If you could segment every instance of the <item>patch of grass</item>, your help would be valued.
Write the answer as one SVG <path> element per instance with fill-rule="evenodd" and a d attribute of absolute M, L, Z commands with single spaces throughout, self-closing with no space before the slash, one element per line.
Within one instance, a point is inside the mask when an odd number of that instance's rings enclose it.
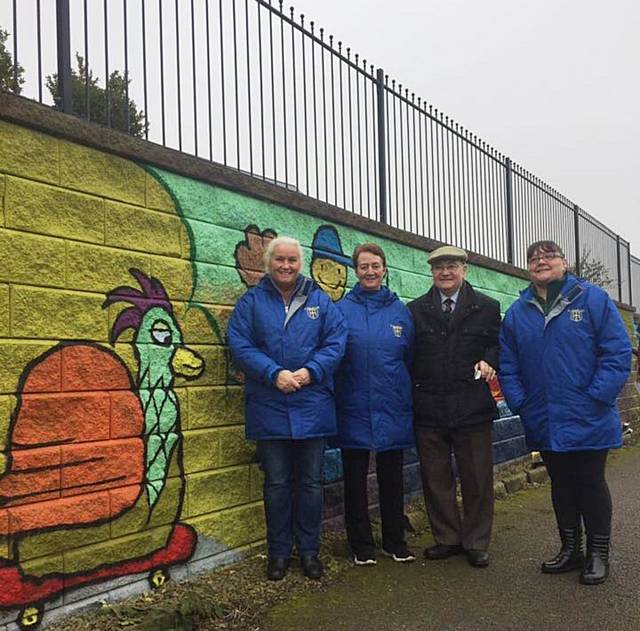
<path fill-rule="evenodd" d="M 344 532 L 324 534 L 322 540 L 321 559 L 325 567 L 325 574 L 320 582 L 306 579 L 297 560 L 293 559 L 287 577 L 281 581 L 268 581 L 265 576 L 266 556 L 261 554 L 246 559 L 236 564 L 203 574 L 183 583 L 169 583 L 157 591 L 146 593 L 114 604 L 108 603 L 79 615 L 70 617 L 54 625 L 47 627 L 47 631 L 218 631 L 223 630 L 258 631 L 266 612 L 275 605 L 300 594 L 322 591 L 339 581 L 345 570 L 352 565 Z M 407 509 L 413 529 L 417 532 L 423 531 L 426 519 L 420 503 L 416 502 Z M 379 531 L 379 523 L 373 520 L 374 531 Z"/>
<path fill-rule="evenodd" d="M 78 615 L 69 617 L 54 625 L 47 627 L 47 631 L 219 631 L 223 630 L 260 631 L 267 612 L 276 605 L 301 595 L 324 591 L 341 580 L 344 573 L 352 564 L 344 532 L 323 534 L 321 559 L 325 567 L 325 574 L 320 582 L 306 579 L 297 560 L 293 559 L 289 572 L 284 580 L 276 582 L 268 581 L 265 575 L 266 555 L 258 554 L 233 565 L 213 570 L 182 583 L 170 582 L 156 592 L 150 592 L 115 603 L 107 603 Z M 405 512 L 410 518 L 407 528 L 408 542 L 411 548 L 411 539 L 429 530 L 422 500 L 418 499 L 407 506 Z M 380 525 L 379 520 L 372 518 L 372 524 L 377 545 L 381 546 Z"/>
<path fill-rule="evenodd" d="M 47 631 L 218 631 L 222 630 L 259 631 L 268 611 L 276 605 L 300 595 L 326 590 L 340 580 L 346 569 L 351 567 L 351 559 L 344 532 L 323 534 L 321 556 L 326 571 L 322 581 L 313 581 L 305 578 L 298 562 L 294 558 L 286 578 L 277 582 L 268 581 L 265 575 L 266 555 L 258 554 L 233 565 L 213 570 L 182 583 L 170 582 L 156 592 L 150 592 L 115 603 L 107 603 L 47 627 Z M 407 533 L 409 540 L 429 530 L 422 500 L 417 499 L 406 507 L 405 512 L 410 518 Z M 380 525 L 379 520 L 372 518 L 375 543 L 381 546 Z"/>
<path fill-rule="evenodd" d="M 287 577 L 279 582 L 267 581 L 265 575 L 266 557 L 263 553 L 235 564 L 203 574 L 183 583 L 169 583 L 158 591 L 146 593 L 114 604 L 108 603 L 79 615 L 70 617 L 46 629 L 51 631 L 204 631 L 226 629 L 250 631 L 260 629 L 260 620 L 266 611 L 274 605 L 300 593 L 321 590 L 334 583 L 349 564 L 342 533 L 324 535 L 321 558 L 325 566 L 325 575 L 321 581 L 311 581 L 304 577 L 298 562 L 294 559 Z"/>

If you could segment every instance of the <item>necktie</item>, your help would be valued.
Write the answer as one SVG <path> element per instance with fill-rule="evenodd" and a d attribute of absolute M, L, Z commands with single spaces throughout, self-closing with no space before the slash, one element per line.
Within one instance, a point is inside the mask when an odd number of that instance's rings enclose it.
<path fill-rule="evenodd" d="M 454 301 L 450 298 L 447 298 L 443 301 L 442 308 L 443 311 L 446 316 L 450 316 L 453 310 Z"/>

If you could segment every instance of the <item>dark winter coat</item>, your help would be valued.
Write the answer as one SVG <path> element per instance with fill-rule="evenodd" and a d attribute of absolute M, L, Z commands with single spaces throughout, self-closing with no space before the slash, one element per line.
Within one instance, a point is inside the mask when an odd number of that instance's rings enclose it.
<path fill-rule="evenodd" d="M 439 290 L 434 285 L 427 294 L 408 304 L 413 317 L 416 334 L 412 375 L 414 387 L 413 396 L 415 424 L 426 429 L 447 431 L 461 429 L 473 429 L 489 423 L 497 416 L 496 405 L 486 381 L 474 378 L 474 365 L 482 359 L 498 371 L 498 337 L 500 322 L 500 307 L 497 301 L 475 290 L 465 281 L 460 290 L 454 312 L 449 320 L 443 315 Z"/>
<path fill-rule="evenodd" d="M 384 287 L 374 292 L 364 291 L 358 283 L 336 307 L 344 314 L 348 330 L 347 350 L 335 377 L 338 435 L 331 442 L 342 448 L 381 451 L 413 447 L 411 381 L 409 369 L 414 336 L 414 330 L 411 314 L 395 293 Z"/>
<path fill-rule="evenodd" d="M 630 374 L 631 360 L 631 343 L 622 319 L 614 303 L 604 290 L 569 274 L 552 309 L 545 316 L 530 287 L 522 291 L 519 299 L 507 310 L 501 329 L 501 364 L 500 383 L 510 409 L 522 417 L 529 449 L 535 450 L 570 451 L 619 447 L 622 443 L 621 421 L 616 406 L 616 398 Z"/>
<path fill-rule="evenodd" d="M 245 373 L 245 403 L 246 437 L 253 440 L 268 439 L 302 439 L 335 435 L 336 421 L 333 391 L 333 375 L 344 353 L 347 335 L 344 319 L 331 300 L 312 280 L 300 276 L 296 290 L 286 314 L 283 298 L 269 277 L 265 276 L 256 287 L 249 290 L 237 303 L 228 325 L 228 340 L 235 364 Z M 285 394 L 276 387 L 275 382 L 278 372 L 283 369 L 294 371 L 305 366 L 311 374 L 312 382 L 296 392 Z"/>

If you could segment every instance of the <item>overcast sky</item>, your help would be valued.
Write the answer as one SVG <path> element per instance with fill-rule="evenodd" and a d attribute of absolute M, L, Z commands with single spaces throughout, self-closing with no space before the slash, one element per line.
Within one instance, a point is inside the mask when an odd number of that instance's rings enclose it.
<path fill-rule="evenodd" d="M 396 0 L 392 2 L 377 0 L 295 0 L 294 7 L 344 43 L 479 136 L 568 197 L 631 242 L 633 254 L 640 256 L 640 22 L 639 0 L 611 0 L 606 3 L 589 0 L 536 0 L 527 2 L 510 0 Z"/>
<path fill-rule="evenodd" d="M 633 253 L 640 257 L 640 121 L 637 115 L 640 90 L 640 0 L 611 0 L 606 4 L 592 0 L 439 0 L 397 0 L 393 2 L 374 0 L 292 0 L 297 14 L 304 13 L 306 26 L 314 19 L 317 33 L 320 27 L 364 58 L 504 154 L 558 190 L 631 243 Z M 32 42 L 36 0 L 19 2 L 20 58 L 26 69 L 25 95 L 35 98 L 35 46 Z M 129 1 L 130 55 L 133 97 L 141 105 L 139 4 Z M 89 22 L 92 67 L 97 76 L 104 78 L 102 54 L 103 45 L 102 2 L 88 3 L 92 11 Z M 110 0 L 109 7 L 111 68 L 123 69 L 121 26 L 122 1 Z M 183 14 L 183 111 L 190 113 L 190 78 L 188 0 L 179 0 Z M 155 40 L 157 3 L 147 1 L 150 55 L 149 90 L 158 88 Z M 43 56 L 43 76 L 55 72 L 54 19 L 43 19 L 43 42 L 50 44 Z M 82 1 L 72 0 L 72 51 L 82 51 Z M 177 146 L 171 116 L 175 114 L 174 89 L 168 97 L 168 145 Z M 13 3 L 0 0 L 0 25 L 11 30 Z M 149 104 L 151 132 L 158 134 L 156 94 Z M 165 27 L 172 31 L 173 2 L 165 0 Z M 44 18 L 54 16 L 55 0 L 42 0 Z M 165 72 L 170 73 L 173 54 L 169 40 Z M 199 49 L 197 68 L 202 71 L 204 52 Z M 189 119 L 187 114 L 184 136 L 189 144 Z M 201 32 L 198 38 L 200 49 L 204 45 Z M 215 20 L 217 1 L 211 10 Z M 196 21 L 202 31 L 200 12 Z M 197 80 L 203 91 L 203 77 Z M 289 2 L 282 6 L 288 14 Z M 201 13 L 203 2 L 196 2 Z"/>

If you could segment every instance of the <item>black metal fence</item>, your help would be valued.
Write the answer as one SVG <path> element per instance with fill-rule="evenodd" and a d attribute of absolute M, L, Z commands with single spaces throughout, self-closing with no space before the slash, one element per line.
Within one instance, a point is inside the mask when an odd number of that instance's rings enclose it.
<path fill-rule="evenodd" d="M 640 303 L 640 264 L 630 253 L 629 244 L 578 206 L 443 113 L 304 17 L 266 0 L 7 0 L 0 4 L 0 26 L 7 34 L 3 44 L 13 60 L 2 87 L 105 125 L 235 168 L 367 217 L 525 268 L 525 247 L 532 241 L 548 237 L 559 242 L 576 271 L 601 283 L 618 301 Z"/>
<path fill-rule="evenodd" d="M 629 257 L 630 263 L 631 293 L 632 300 L 631 302 L 640 312 L 640 259 L 632 255 Z"/>

